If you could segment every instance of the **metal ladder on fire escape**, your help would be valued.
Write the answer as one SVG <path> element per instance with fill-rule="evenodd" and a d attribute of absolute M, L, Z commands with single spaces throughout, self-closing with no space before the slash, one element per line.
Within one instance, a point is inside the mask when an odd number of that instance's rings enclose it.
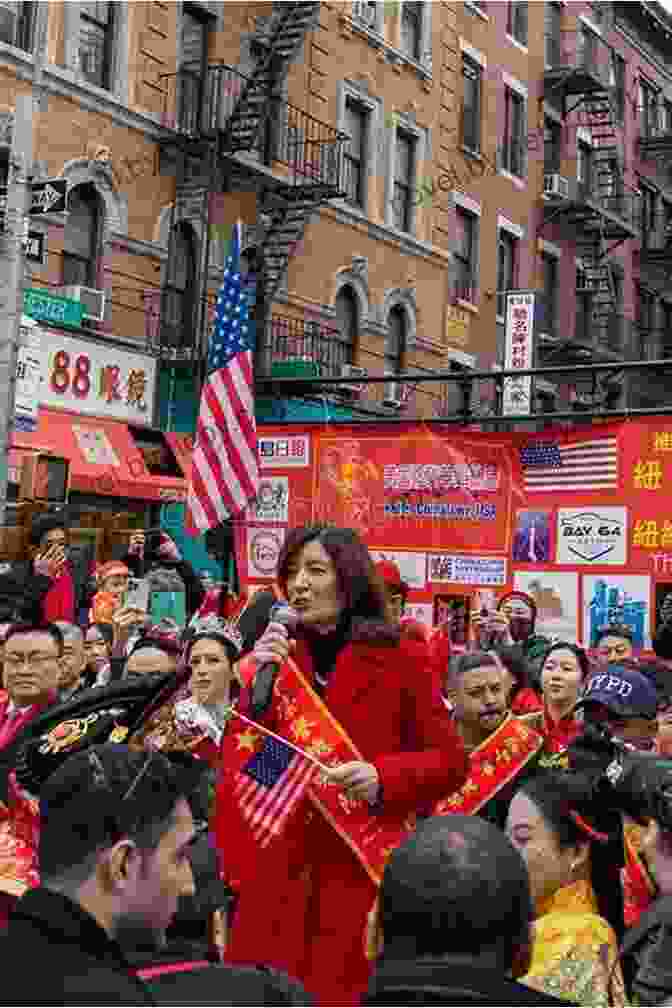
<path fill-rule="evenodd" d="M 267 51 L 243 89 L 238 102 L 221 136 L 220 147 L 221 152 L 253 150 L 268 116 L 269 96 L 273 87 L 283 79 L 300 48 L 306 33 L 317 24 L 320 2 L 279 4 L 275 22 L 271 24 L 267 37 L 258 41 L 258 45 Z M 311 193 L 297 189 L 289 182 L 279 194 L 274 194 L 268 207 L 260 208 L 259 219 L 267 217 L 268 226 L 258 235 L 264 249 L 263 294 L 268 303 L 277 291 L 291 257 L 303 237 L 306 225 L 312 214 L 325 200 L 318 190 Z"/>
<path fill-rule="evenodd" d="M 579 229 L 576 238 L 577 257 L 582 261 L 584 275 L 591 293 L 591 320 L 596 333 L 596 347 L 602 350 L 620 351 L 620 347 L 614 344 L 615 329 L 611 325 L 616 303 L 616 291 L 613 268 L 608 258 L 609 252 L 608 242 L 605 234 L 605 217 L 600 216 L 594 230 Z M 619 181 L 614 170 L 620 161 L 620 148 L 615 126 L 615 112 L 612 95 L 608 90 L 585 99 L 583 104 L 593 143 L 592 152 L 592 177 L 590 181 L 593 196 L 597 202 L 610 209 L 614 206 Z"/>

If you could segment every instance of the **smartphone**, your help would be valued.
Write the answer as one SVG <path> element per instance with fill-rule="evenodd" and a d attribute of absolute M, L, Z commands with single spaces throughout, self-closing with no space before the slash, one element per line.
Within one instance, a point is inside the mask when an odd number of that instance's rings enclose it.
<path fill-rule="evenodd" d="M 134 608 L 144 612 L 148 612 L 150 591 L 148 579 L 135 579 L 131 578 L 129 581 L 129 586 L 125 594 L 124 601 L 124 606 Z"/>

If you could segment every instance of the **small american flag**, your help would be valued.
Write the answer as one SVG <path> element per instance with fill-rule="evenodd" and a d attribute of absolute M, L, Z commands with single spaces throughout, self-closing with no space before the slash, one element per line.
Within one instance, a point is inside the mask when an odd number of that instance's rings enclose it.
<path fill-rule="evenodd" d="M 311 762 L 271 737 L 264 739 L 263 746 L 240 769 L 234 778 L 234 788 L 242 814 L 260 846 L 265 847 L 281 832 L 287 819 L 303 796 L 317 768 Z"/>
<path fill-rule="evenodd" d="M 240 257 L 242 224 L 238 222 L 233 229 L 232 243 L 217 301 L 214 329 L 209 347 L 208 376 L 202 392 L 187 502 L 187 528 L 201 532 L 214 527 L 228 517 L 241 513 L 256 496 L 259 482 L 259 466 L 254 408 L 252 355 L 249 310 L 241 279 Z"/>
<path fill-rule="evenodd" d="M 613 436 L 560 445 L 557 441 L 537 441 L 526 444 L 520 451 L 520 459 L 523 472 L 524 487 L 527 492 L 586 491 L 617 489 L 619 480 L 617 438 Z"/>

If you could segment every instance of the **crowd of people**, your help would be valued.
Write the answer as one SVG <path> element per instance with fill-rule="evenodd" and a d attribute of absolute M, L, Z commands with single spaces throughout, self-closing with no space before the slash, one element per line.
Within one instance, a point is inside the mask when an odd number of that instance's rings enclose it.
<path fill-rule="evenodd" d="M 6 981 L 0 1002 L 16 1004 L 576 1004 L 593 1006 L 666 1003 L 672 992 L 667 952 L 672 943 L 672 753 L 672 623 L 664 623 L 654 642 L 655 658 L 635 654 L 629 627 L 614 623 L 601 629 L 591 649 L 537 633 L 535 601 L 522 592 L 509 592 L 492 608 L 475 608 L 468 644 L 452 639 L 450 620 L 431 630 L 405 614 L 409 588 L 391 560 L 375 561 L 353 530 L 316 525 L 288 531 L 272 587 L 244 600 L 222 589 L 206 590 L 167 534 L 135 532 L 120 557 L 95 568 L 88 553 L 68 544 L 68 517 L 62 512 L 39 516 L 32 525 L 30 555 L 0 572 L 0 946 Z M 181 596 L 170 616 L 139 601 L 138 581 L 149 581 L 151 593 Z"/>

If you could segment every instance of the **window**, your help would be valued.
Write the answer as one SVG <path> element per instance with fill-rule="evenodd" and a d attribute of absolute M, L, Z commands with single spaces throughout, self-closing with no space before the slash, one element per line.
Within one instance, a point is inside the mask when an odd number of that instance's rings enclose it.
<path fill-rule="evenodd" d="M 657 226 L 657 193 L 648 187 L 640 184 L 641 196 L 641 218 L 640 222 L 644 241 L 646 242 L 648 237 L 655 234 Z"/>
<path fill-rule="evenodd" d="M 598 48 L 600 44 L 599 37 L 589 28 L 583 23 L 578 30 L 576 62 L 578 67 L 583 69 L 601 78 L 601 70 L 599 66 L 598 55 Z"/>
<path fill-rule="evenodd" d="M 350 139 L 346 146 L 344 155 L 345 165 L 345 182 L 346 200 L 353 205 L 365 209 L 365 191 L 364 187 L 365 173 L 365 146 L 368 117 L 367 109 L 361 104 L 349 98 L 346 101 L 344 130 L 349 134 Z"/>
<path fill-rule="evenodd" d="M 577 156 L 576 167 L 577 181 L 579 185 L 579 192 L 585 196 L 590 193 L 592 188 L 593 174 L 593 152 L 591 146 L 579 140 L 577 147 Z"/>
<path fill-rule="evenodd" d="M 90 184 L 84 184 L 72 188 L 68 196 L 63 253 L 63 284 L 88 286 L 93 288 L 97 287 L 98 260 L 101 226 L 101 208 L 100 199 L 94 187 Z"/>
<path fill-rule="evenodd" d="M 0 41 L 27 51 L 32 51 L 33 45 L 33 31 L 35 7 L 34 3 L 24 2 L 1 2 L 0 7 Z"/>
<path fill-rule="evenodd" d="M 340 374 L 343 364 L 353 364 L 358 338 L 359 318 L 358 305 L 356 295 L 351 286 L 347 285 L 342 287 L 337 295 L 335 304 L 337 325 L 339 335 L 335 341 L 334 356 L 335 375 Z"/>
<path fill-rule="evenodd" d="M 504 230 L 500 229 L 498 239 L 498 267 L 497 288 L 498 292 L 497 315 L 504 317 L 506 312 L 506 299 L 505 292 L 515 289 L 516 285 L 516 273 L 518 241 L 515 236 Z"/>
<path fill-rule="evenodd" d="M 544 125 L 544 173 L 556 173 L 560 171 L 561 161 L 562 127 L 552 119 L 546 118 Z"/>
<path fill-rule="evenodd" d="M 624 58 L 617 54 L 613 54 L 613 73 L 614 103 L 617 121 L 623 124 L 625 112 L 625 62 Z"/>
<path fill-rule="evenodd" d="M 557 321 L 558 315 L 558 261 L 555 256 L 548 254 L 541 254 L 543 304 L 544 312 L 543 331 L 550 336 L 556 335 L 558 327 Z"/>
<path fill-rule="evenodd" d="M 658 114 L 659 104 L 659 95 L 656 89 L 646 80 L 640 78 L 639 85 L 639 108 L 641 117 L 640 124 L 641 132 L 644 137 L 652 137 L 657 135 L 659 127 L 659 118 Z"/>
<path fill-rule="evenodd" d="M 162 332 L 161 341 L 163 346 L 179 350 L 192 348 L 196 277 L 196 260 L 193 236 L 190 228 L 185 225 L 178 225 L 172 230 L 169 252 L 167 272 L 167 280 L 162 293 Z"/>
<path fill-rule="evenodd" d="M 422 3 L 418 2 L 408 2 L 404 0 L 401 15 L 401 50 L 409 57 L 419 62 L 422 58 L 422 20 L 423 16 Z"/>
<path fill-rule="evenodd" d="M 662 301 L 660 306 L 661 310 L 660 354 L 662 359 L 668 359 L 672 357 L 672 303 Z"/>
<path fill-rule="evenodd" d="M 528 42 L 528 3 L 515 0 L 510 0 L 509 5 L 507 31 L 509 35 L 521 44 L 527 46 Z"/>
<path fill-rule="evenodd" d="M 560 6 L 553 2 L 546 2 L 545 9 L 545 62 L 547 67 L 558 67 L 562 64 L 561 43 L 561 30 L 562 10 Z"/>
<path fill-rule="evenodd" d="M 203 95 L 203 83 L 206 76 L 208 45 L 209 22 L 196 10 L 185 4 L 182 13 L 179 46 L 179 124 L 182 131 L 193 134 L 197 131 Z M 228 80 L 223 84 L 232 84 Z"/>
<path fill-rule="evenodd" d="M 639 333 L 639 359 L 644 360 L 649 359 L 654 338 L 655 298 L 651 292 L 642 287 L 637 287 L 636 320 Z"/>
<path fill-rule="evenodd" d="M 395 152 L 393 206 L 393 222 L 396 229 L 410 233 L 412 220 L 415 150 L 416 138 L 397 130 Z"/>
<path fill-rule="evenodd" d="M 577 342 L 590 345 L 592 337 L 592 325 L 593 293 L 587 275 L 583 269 L 578 268 L 576 275 L 576 302 L 575 335 Z"/>
<path fill-rule="evenodd" d="M 665 100 L 663 104 L 663 118 L 662 127 L 665 132 L 672 132 L 672 101 Z"/>
<path fill-rule="evenodd" d="M 80 3 L 80 19 L 79 52 L 81 73 L 91 83 L 105 89 L 111 89 L 114 24 L 114 3 L 94 0 Z"/>
<path fill-rule="evenodd" d="M 476 262 L 478 223 L 477 215 L 472 214 L 458 206 L 456 210 L 456 235 L 454 256 L 456 265 L 456 293 L 458 298 L 474 303 L 476 297 Z"/>
<path fill-rule="evenodd" d="M 385 375 L 398 375 L 403 369 L 404 357 L 407 339 L 407 317 L 404 308 L 400 305 L 396 305 L 391 310 L 388 317 L 388 332 L 385 345 Z"/>
<path fill-rule="evenodd" d="M 378 3 L 373 0 L 370 3 L 365 0 L 356 0 L 352 5 L 352 17 L 362 22 L 371 28 L 376 29 L 377 25 L 377 11 Z"/>
<path fill-rule="evenodd" d="M 502 166 L 508 173 L 524 179 L 526 172 L 526 166 L 527 116 L 526 101 L 524 97 L 511 89 L 506 88 L 505 95 L 505 118 Z"/>
<path fill-rule="evenodd" d="M 475 152 L 479 152 L 481 148 L 481 104 L 482 68 L 477 64 L 463 55 L 462 71 L 463 85 L 462 116 L 462 143 L 468 149 Z"/>

